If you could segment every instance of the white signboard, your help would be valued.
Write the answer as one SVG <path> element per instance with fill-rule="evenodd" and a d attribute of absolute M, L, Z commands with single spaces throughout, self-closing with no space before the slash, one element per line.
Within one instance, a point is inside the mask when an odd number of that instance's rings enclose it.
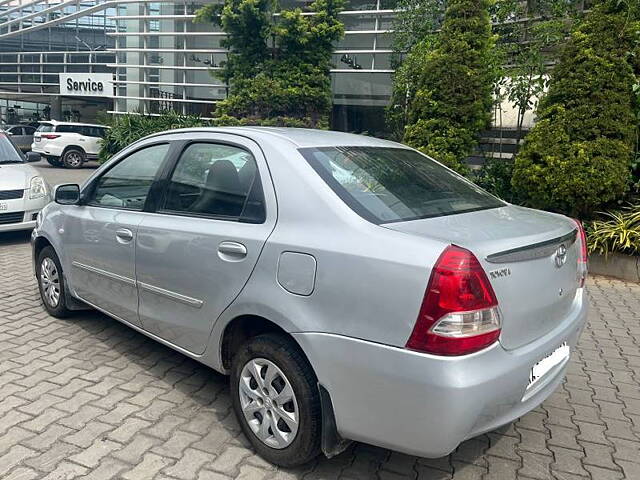
<path fill-rule="evenodd" d="M 109 73 L 59 73 L 60 83 L 60 95 L 79 96 L 104 97 L 113 97 L 113 75 Z"/>

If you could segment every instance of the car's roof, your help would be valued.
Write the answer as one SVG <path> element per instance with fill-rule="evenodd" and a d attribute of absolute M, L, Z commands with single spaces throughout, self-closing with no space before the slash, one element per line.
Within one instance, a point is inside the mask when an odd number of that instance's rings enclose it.
<path fill-rule="evenodd" d="M 335 131 L 314 129 L 279 127 L 258 127 L 246 126 L 244 127 L 204 127 L 173 130 L 158 133 L 151 136 L 181 133 L 196 132 L 206 132 L 229 133 L 253 138 L 257 136 L 270 136 L 285 140 L 293 144 L 298 148 L 313 147 L 358 146 L 407 148 L 406 146 L 390 141 L 367 136 Z"/>
<path fill-rule="evenodd" d="M 41 124 L 64 125 L 68 125 L 87 126 L 95 127 L 108 128 L 108 127 L 104 125 L 87 123 L 79 122 L 69 122 L 53 120 L 46 120 L 38 122 Z"/>

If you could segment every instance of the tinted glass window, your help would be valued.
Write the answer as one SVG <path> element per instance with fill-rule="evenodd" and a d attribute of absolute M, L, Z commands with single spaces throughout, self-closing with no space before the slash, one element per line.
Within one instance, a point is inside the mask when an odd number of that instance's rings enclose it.
<path fill-rule="evenodd" d="M 259 224 L 264 218 L 264 211 L 262 197 L 255 159 L 249 152 L 233 146 L 201 143 L 188 146 L 181 156 L 171 177 L 164 207 L 165 210 L 196 215 L 220 216 L 237 218 L 242 217 L 247 221 Z"/>
<path fill-rule="evenodd" d="M 314 169 L 337 194 L 346 203 L 358 214 L 375 223 L 387 223 L 448 215 L 504 206 L 503 202 L 427 157 L 411 150 L 398 148 L 364 147 L 328 147 L 301 149 L 302 153 Z"/>
<path fill-rule="evenodd" d="M 169 148 L 168 143 L 144 148 L 125 158 L 99 178 L 90 204 L 107 207 L 122 208 L 137 210 L 142 210 L 154 179 Z"/>
<path fill-rule="evenodd" d="M 23 158 L 16 147 L 8 136 L 3 132 L 0 135 L 0 163 L 6 163 L 23 162 Z"/>
<path fill-rule="evenodd" d="M 35 128 L 33 127 L 24 127 L 24 133 L 27 135 L 33 135 L 34 131 L 35 133 Z"/>
<path fill-rule="evenodd" d="M 50 132 L 54 131 L 54 127 L 52 124 L 44 123 L 42 124 L 40 124 L 40 125 L 37 129 L 38 132 L 47 133 L 45 132 Z"/>
<path fill-rule="evenodd" d="M 56 132 L 65 133 L 78 133 L 82 134 L 82 131 L 83 127 L 74 125 L 58 125 L 56 129 Z"/>

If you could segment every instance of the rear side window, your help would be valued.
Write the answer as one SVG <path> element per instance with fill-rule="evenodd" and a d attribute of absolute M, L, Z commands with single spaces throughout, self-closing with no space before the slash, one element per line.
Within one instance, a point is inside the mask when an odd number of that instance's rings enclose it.
<path fill-rule="evenodd" d="M 56 131 L 56 132 L 65 133 L 76 133 L 83 134 L 83 131 L 84 127 L 75 125 L 58 125 Z"/>
<path fill-rule="evenodd" d="M 456 214 L 486 209 L 502 207 L 505 203 L 427 157 L 409 149 L 378 147 L 327 147 L 323 148 L 306 148 L 299 150 L 312 167 L 345 203 L 365 219 L 377 224 L 405 221 Z"/>
<path fill-rule="evenodd" d="M 262 223 L 265 217 L 262 191 L 256 163 L 250 152 L 234 146 L 210 143 L 196 143 L 188 146 L 181 156 L 171 176 L 164 205 L 164 211 L 200 216 L 222 217 L 227 219 L 243 221 L 249 223 Z"/>
<path fill-rule="evenodd" d="M 46 123 L 42 123 L 37 129 L 36 131 L 39 132 L 43 133 L 52 132 L 54 131 L 54 126 L 51 124 Z"/>
<path fill-rule="evenodd" d="M 33 135 L 34 131 L 35 133 L 35 128 L 27 126 L 28 127 L 24 127 L 24 134 L 27 135 Z"/>

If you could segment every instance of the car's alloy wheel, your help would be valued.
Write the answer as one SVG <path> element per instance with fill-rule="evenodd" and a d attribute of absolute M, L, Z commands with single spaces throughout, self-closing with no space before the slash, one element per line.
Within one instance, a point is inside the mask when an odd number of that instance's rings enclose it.
<path fill-rule="evenodd" d="M 42 261 L 40 271 L 40 280 L 43 292 L 43 300 L 47 302 L 50 307 L 55 308 L 58 306 L 60 299 L 60 277 L 56 266 L 52 259 L 46 256 Z"/>
<path fill-rule="evenodd" d="M 322 428 L 320 400 L 317 377 L 304 354 L 294 340 L 283 334 L 269 333 L 250 338 L 234 354 L 231 369 L 231 398 L 235 414 L 245 435 L 259 455 L 269 462 L 285 467 L 290 467 L 307 463 L 319 454 Z"/>
<path fill-rule="evenodd" d="M 77 150 L 70 150 L 64 154 L 64 166 L 71 168 L 79 168 L 82 166 L 84 158 L 81 152 Z"/>
<path fill-rule="evenodd" d="M 239 394 L 242 411 L 249 426 L 255 435 L 266 445 L 273 448 L 281 449 L 290 445 L 294 440 L 298 431 L 299 417 L 297 399 L 290 382 L 280 368 L 272 362 L 263 358 L 255 358 L 248 361 L 243 368 L 240 376 L 239 389 Z"/>
<path fill-rule="evenodd" d="M 65 285 L 63 271 L 60 262 L 56 253 L 51 246 L 47 246 L 40 251 L 37 258 L 36 269 L 39 291 L 45 308 L 50 315 L 60 318 L 68 317 L 72 313 L 67 307 L 67 303 L 65 295 Z"/>

